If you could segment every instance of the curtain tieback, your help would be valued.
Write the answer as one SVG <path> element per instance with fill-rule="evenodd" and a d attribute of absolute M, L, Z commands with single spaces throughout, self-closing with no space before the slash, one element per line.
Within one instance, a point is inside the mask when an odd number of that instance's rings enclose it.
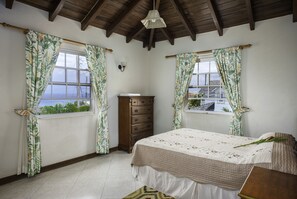
<path fill-rule="evenodd" d="M 251 110 L 247 107 L 240 107 L 238 108 L 233 112 L 238 113 L 244 113 L 249 111 Z"/>
<path fill-rule="evenodd" d="M 34 114 L 30 109 L 15 109 L 15 111 L 14 109 L 15 113 L 21 116 L 29 116 L 31 114 L 35 115 Z"/>

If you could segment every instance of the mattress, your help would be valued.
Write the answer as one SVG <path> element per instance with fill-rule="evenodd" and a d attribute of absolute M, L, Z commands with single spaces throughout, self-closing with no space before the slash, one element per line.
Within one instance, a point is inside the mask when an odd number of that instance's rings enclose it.
<path fill-rule="evenodd" d="M 210 184 L 228 190 L 239 190 L 244 182 L 251 169 L 254 165 L 297 175 L 297 160 L 293 150 L 294 137 L 287 134 L 275 133 L 269 133 L 264 135 L 257 139 L 253 138 L 228 135 L 192 129 L 183 128 L 156 135 L 148 138 L 143 139 L 137 142 L 133 148 L 132 165 L 140 167 L 143 166 L 148 166 L 159 172 L 167 172 L 178 178 L 186 178 L 201 184 Z M 286 137 L 287 141 L 279 143 L 274 142 L 264 143 L 257 145 L 251 145 L 243 147 L 235 148 L 236 146 L 253 142 L 271 135 L 279 137 Z"/>

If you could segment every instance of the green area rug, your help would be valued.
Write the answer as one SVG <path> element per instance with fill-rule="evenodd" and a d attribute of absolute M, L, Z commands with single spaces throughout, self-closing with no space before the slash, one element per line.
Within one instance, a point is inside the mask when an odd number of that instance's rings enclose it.
<path fill-rule="evenodd" d="M 124 199 L 174 199 L 173 197 L 166 195 L 163 193 L 157 191 L 149 187 L 145 186 L 142 187 L 135 191 L 123 198 Z"/>

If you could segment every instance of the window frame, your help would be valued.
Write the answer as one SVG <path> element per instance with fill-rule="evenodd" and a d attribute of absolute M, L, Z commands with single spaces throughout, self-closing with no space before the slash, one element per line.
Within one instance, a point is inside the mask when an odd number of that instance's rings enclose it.
<path fill-rule="evenodd" d="M 190 109 L 189 106 L 189 101 L 192 100 L 209 100 L 216 101 L 217 104 L 218 102 L 222 100 L 225 104 L 227 102 L 229 107 L 231 108 L 225 93 L 225 89 L 223 87 L 222 80 L 220 76 L 219 71 L 215 72 L 211 72 L 211 62 L 214 61 L 215 63 L 215 59 L 212 53 L 205 53 L 207 54 L 203 54 L 199 55 L 199 61 L 196 62 L 195 66 L 196 68 L 197 66 L 197 72 L 195 72 L 195 68 L 194 69 L 192 73 L 191 80 L 192 80 L 193 75 L 196 75 L 197 80 L 195 86 L 191 86 L 191 82 L 189 85 L 187 89 L 187 93 L 185 107 L 184 105 L 185 112 L 196 113 L 214 114 L 227 115 L 233 115 L 232 109 L 228 109 L 230 110 L 229 112 L 223 111 L 218 111 L 212 110 L 214 111 L 200 110 Z M 197 88 L 195 89 L 203 88 L 207 88 L 207 96 L 209 97 L 199 97 L 199 91 L 198 92 L 198 97 L 189 97 L 189 89 L 192 88 Z M 218 86 L 217 84 L 211 85 L 210 82 L 210 78 L 211 74 L 218 74 L 220 79 L 220 83 Z M 205 72 L 199 73 L 199 63 L 201 63 L 202 62 L 208 62 L 209 64 L 208 72 Z M 210 97 L 210 89 L 213 88 L 218 88 L 220 89 L 219 98 L 217 97 Z M 199 85 L 199 75 L 207 75 L 207 79 L 206 77 L 205 79 L 208 83 L 202 86 Z M 222 97 L 222 93 L 224 96 L 226 97 Z M 223 93 L 222 91 L 224 91 L 224 95 Z"/>
<path fill-rule="evenodd" d="M 75 112 L 63 113 L 47 114 L 43 114 L 39 112 L 39 114 L 38 118 L 58 118 L 67 116 L 72 117 L 79 116 L 88 115 L 95 112 L 94 106 L 92 82 L 91 73 L 88 68 L 82 70 L 79 66 L 79 56 L 83 56 L 86 57 L 86 53 L 82 51 L 74 50 L 64 48 L 60 49 L 59 54 L 64 52 L 64 66 L 55 65 L 54 70 L 55 68 L 62 69 L 63 69 L 65 74 L 64 73 L 65 82 L 53 81 L 52 73 L 51 75 L 48 83 L 46 87 L 47 88 L 50 84 L 51 86 L 50 97 L 43 97 L 46 89 L 42 95 L 41 100 L 50 100 L 55 101 L 53 100 L 57 100 L 81 101 L 89 101 L 90 103 L 90 107 L 88 111 Z M 61 85 L 65 86 L 65 97 L 58 98 L 54 98 L 53 95 L 53 86 L 55 85 Z M 67 67 L 66 60 L 67 62 L 66 58 L 67 54 L 71 54 L 76 56 L 76 66 L 75 68 L 71 67 Z M 90 83 L 81 83 L 80 78 L 80 71 L 88 71 L 90 75 Z M 77 82 L 68 82 L 67 79 L 67 73 L 69 69 L 71 70 L 75 70 L 76 74 Z M 81 95 L 80 89 L 78 89 L 82 86 L 90 87 L 90 97 L 88 98 L 82 98 Z M 73 98 L 68 97 L 68 86 L 76 86 L 77 88 L 77 94 L 76 98 L 71 97 Z M 42 108 L 38 104 L 38 109 Z"/>

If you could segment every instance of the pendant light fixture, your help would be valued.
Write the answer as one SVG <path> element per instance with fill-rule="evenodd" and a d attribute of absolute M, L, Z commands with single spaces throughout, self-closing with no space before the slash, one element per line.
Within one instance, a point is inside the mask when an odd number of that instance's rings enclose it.
<path fill-rule="evenodd" d="M 163 18 L 160 17 L 158 10 L 155 9 L 155 0 L 153 0 L 153 10 L 149 10 L 148 15 L 142 20 L 141 21 L 147 30 L 148 29 L 162 28 L 166 27 L 166 23 L 164 22 Z"/>

